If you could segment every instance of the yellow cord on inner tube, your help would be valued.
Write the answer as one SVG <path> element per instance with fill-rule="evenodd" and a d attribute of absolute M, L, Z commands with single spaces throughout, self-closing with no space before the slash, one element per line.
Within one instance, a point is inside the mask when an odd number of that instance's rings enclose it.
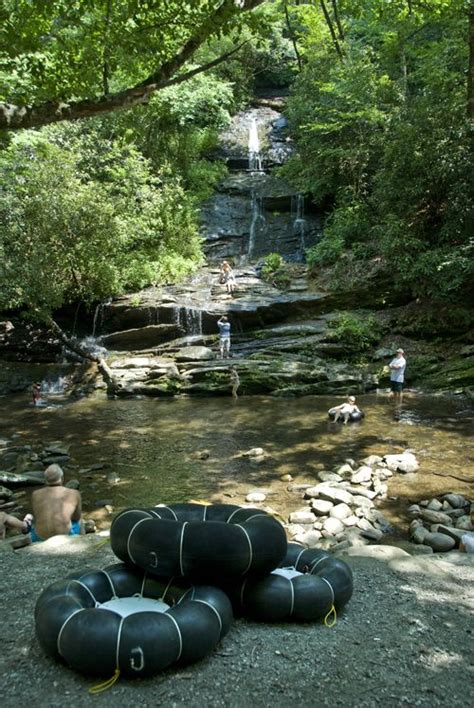
<path fill-rule="evenodd" d="M 324 625 L 330 628 L 332 627 L 336 624 L 337 620 L 337 614 L 335 608 L 333 604 L 330 610 L 326 615 L 324 619 Z M 329 622 L 329 618 L 333 615 L 333 620 Z"/>
<path fill-rule="evenodd" d="M 120 675 L 120 669 L 117 668 L 115 671 L 113 676 L 106 681 L 89 688 L 89 693 L 95 695 L 96 695 L 110 688 L 115 684 L 118 679 Z"/>

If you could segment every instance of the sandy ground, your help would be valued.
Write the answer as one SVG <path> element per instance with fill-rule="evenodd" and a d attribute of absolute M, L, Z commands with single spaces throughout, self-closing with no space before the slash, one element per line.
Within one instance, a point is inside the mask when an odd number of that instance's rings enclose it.
<path fill-rule="evenodd" d="M 77 706 L 257 706 L 387 706 L 466 707 L 474 704 L 474 557 L 455 552 L 430 556 L 411 556 L 399 548 L 380 545 L 351 550 L 360 555 L 344 556 L 354 570 L 355 593 L 333 629 L 320 623 L 271 625 L 238 620 L 210 658 L 189 667 L 174 667 L 147 681 L 120 679 L 111 689 L 95 697 L 88 691 L 98 680 L 84 677 L 44 656 L 35 636 L 33 614 L 37 595 L 51 582 L 83 567 L 103 567 L 116 561 L 108 545 L 94 535 L 75 539 L 58 537 L 24 550 L 1 552 L 1 605 L 0 695 L 2 705 Z"/>

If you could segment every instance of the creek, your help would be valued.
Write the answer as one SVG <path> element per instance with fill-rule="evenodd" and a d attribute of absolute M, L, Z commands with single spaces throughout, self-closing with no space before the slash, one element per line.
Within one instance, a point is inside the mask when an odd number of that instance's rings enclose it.
<path fill-rule="evenodd" d="M 470 442 L 474 413 L 462 397 L 407 394 L 402 408 L 395 416 L 393 407 L 385 394 L 359 396 L 357 401 L 367 415 L 363 423 L 344 426 L 328 422 L 326 411 L 334 402 L 334 397 L 320 396 L 286 399 L 258 396 L 233 399 L 229 397 L 111 400 L 100 395 L 68 403 L 52 398 L 50 407 L 33 408 L 22 395 L 3 397 L 3 409 L 9 411 L 0 424 L 0 436 L 7 438 L 19 433 L 18 443 L 36 446 L 55 440 L 70 445 L 71 466 L 66 467 L 66 479 L 79 478 L 86 514 L 106 525 L 110 518 L 97 502 L 106 500 L 116 511 L 128 506 L 150 506 L 158 503 L 197 500 L 243 504 L 249 490 L 258 488 L 268 491 L 266 503 L 284 516 L 301 506 L 301 495 L 288 490 L 284 476 L 290 474 L 298 484 L 314 484 L 320 471 L 333 469 L 347 458 L 359 460 L 370 454 L 386 454 L 412 448 L 420 463 L 420 472 L 410 475 L 395 475 L 389 482 L 388 499 L 382 504 L 387 517 L 402 534 L 406 527 L 405 512 L 407 503 L 450 491 L 471 495 L 474 478 Z M 258 445 L 271 456 L 264 464 L 257 465 L 241 454 Z M 104 469 L 80 472 L 97 463 L 105 464 Z M 118 475 L 120 481 L 110 484 L 110 473 Z M 196 459 L 204 450 L 210 455 L 205 459 Z"/>

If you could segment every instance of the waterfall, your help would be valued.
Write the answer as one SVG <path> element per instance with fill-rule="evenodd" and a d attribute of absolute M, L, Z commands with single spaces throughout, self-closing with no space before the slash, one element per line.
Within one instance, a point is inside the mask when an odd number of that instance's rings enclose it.
<path fill-rule="evenodd" d="M 249 131 L 248 147 L 249 157 L 249 169 L 251 172 L 256 171 L 262 171 L 262 162 L 260 152 L 260 145 L 257 122 L 255 118 L 253 117 L 250 124 Z"/>
<path fill-rule="evenodd" d="M 103 303 L 99 303 L 101 304 L 97 305 L 94 314 L 93 322 L 92 335 L 93 339 L 95 337 L 99 315 L 101 315 L 102 315 L 103 307 Z M 101 316 L 101 320 L 102 320 L 102 316 Z"/>
<path fill-rule="evenodd" d="M 252 213 L 252 219 L 250 227 L 250 231 L 247 257 L 252 258 L 255 248 L 256 236 L 259 234 L 265 234 L 266 222 L 263 205 L 263 199 L 256 194 L 255 190 L 253 190 L 251 199 L 252 199 L 251 205 Z"/>
<path fill-rule="evenodd" d="M 148 322 L 149 325 L 158 325 L 159 323 L 159 307 L 157 306 L 148 306 L 147 308 Z"/>
<path fill-rule="evenodd" d="M 58 395 L 64 393 L 65 389 L 69 382 L 68 377 L 59 375 L 55 380 L 49 377 L 41 382 L 41 393 L 44 395 Z"/>
<path fill-rule="evenodd" d="M 181 308 L 179 307 L 173 307 L 173 323 L 180 327 L 182 326 L 181 319 Z"/>
<path fill-rule="evenodd" d="M 81 348 L 93 355 L 98 356 L 105 358 L 108 353 L 106 348 L 100 344 L 101 339 L 93 336 L 86 336 L 85 338 L 81 339 L 79 343 Z"/>
<path fill-rule="evenodd" d="M 258 234 L 264 233 L 266 225 L 263 206 L 263 201 L 262 197 L 258 196 L 256 189 L 253 187 L 251 195 L 251 210 L 252 216 L 250 228 L 247 257 L 251 258 L 254 252 L 256 243 L 256 238 Z M 262 161 L 260 153 L 260 143 L 256 118 L 252 117 L 249 128 L 248 150 L 249 154 L 249 168 L 250 172 L 263 172 Z"/>
<path fill-rule="evenodd" d="M 304 196 L 300 193 L 293 197 L 292 198 L 292 211 L 295 215 L 293 223 L 293 233 L 298 240 L 299 246 L 299 252 L 303 261 L 306 247 L 305 238 L 307 227 L 307 223 L 304 217 Z"/>
<path fill-rule="evenodd" d="M 187 336 L 198 336 L 202 335 L 202 310 L 197 309 L 185 306 L 184 311 L 185 331 Z"/>
<path fill-rule="evenodd" d="M 173 320 L 176 325 L 184 330 L 185 337 L 194 337 L 202 335 L 202 310 L 188 305 L 176 306 L 173 311 Z"/>
<path fill-rule="evenodd" d="M 104 309 L 106 305 L 110 305 L 112 298 L 110 298 L 103 302 L 99 303 L 96 307 L 94 314 L 93 323 L 92 334 L 92 338 L 95 338 L 97 332 L 101 330 L 103 325 L 104 313 Z"/>

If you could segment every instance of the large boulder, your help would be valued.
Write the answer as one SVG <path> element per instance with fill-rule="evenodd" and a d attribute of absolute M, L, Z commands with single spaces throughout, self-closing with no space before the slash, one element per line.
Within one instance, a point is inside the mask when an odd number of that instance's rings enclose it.
<path fill-rule="evenodd" d="M 418 471 L 419 466 L 418 462 L 414 454 L 406 451 L 400 454 L 387 455 L 383 458 L 389 470 L 395 472 L 410 473 Z"/>

